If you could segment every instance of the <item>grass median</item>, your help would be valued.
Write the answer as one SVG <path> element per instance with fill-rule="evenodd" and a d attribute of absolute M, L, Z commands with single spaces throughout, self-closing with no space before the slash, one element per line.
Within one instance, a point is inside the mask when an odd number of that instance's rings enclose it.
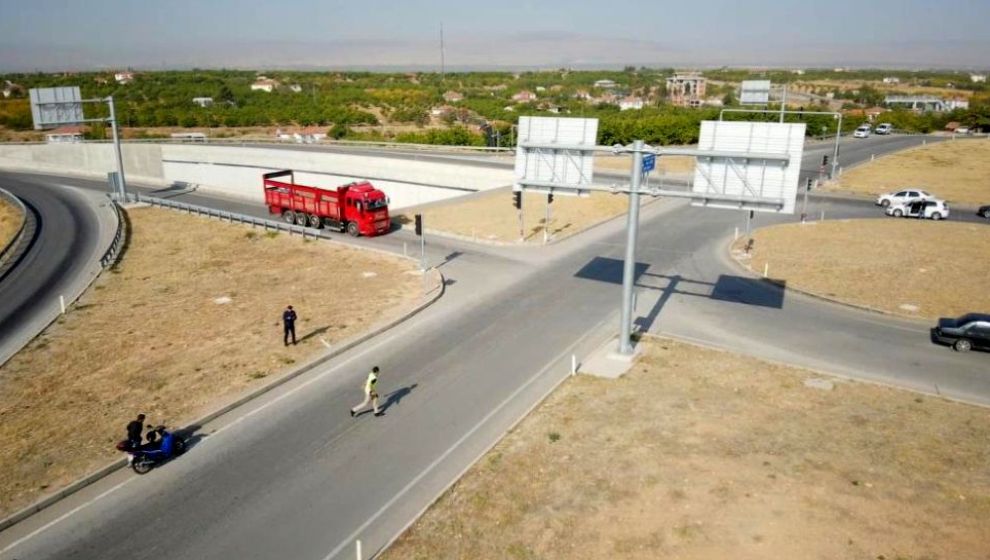
<path fill-rule="evenodd" d="M 874 195 L 910 187 L 921 188 L 950 202 L 973 206 L 990 204 L 990 141 L 982 139 L 944 141 L 906 150 L 882 157 L 875 161 L 858 166 L 844 173 L 839 181 L 827 189 L 835 191 Z"/>
<path fill-rule="evenodd" d="M 11 242 L 18 231 L 24 218 L 20 211 L 6 200 L 0 197 L 0 252 L 4 248 Z"/>
<path fill-rule="evenodd" d="M 881 218 L 862 220 L 840 220 L 771 226 L 754 231 L 752 251 L 748 254 L 744 250 L 746 240 L 740 239 L 733 246 L 733 257 L 760 275 L 766 269 L 769 277 L 785 281 L 787 286 L 828 298 L 906 316 L 932 318 L 960 315 L 969 312 L 990 312 L 990 261 L 985 257 L 990 250 L 990 228 L 983 224 L 923 221 L 913 219 Z"/>
<path fill-rule="evenodd" d="M 387 559 L 510 559 L 801 558 L 830 560 L 840 558 L 985 558 L 990 520 L 990 446 L 990 410 L 883 387 L 828 379 L 811 372 L 662 339 L 650 339 L 632 371 L 618 381 L 582 376 L 568 380 L 523 422 L 485 455 L 382 556 Z"/>
<path fill-rule="evenodd" d="M 141 208 L 128 211 L 132 231 L 122 261 L 116 268 L 104 273 L 66 314 L 0 369 L 0 518 L 120 456 L 113 445 L 125 436 L 123 426 L 139 412 L 147 413 L 149 423 L 176 426 L 192 420 L 287 371 L 338 342 L 365 332 L 373 325 L 399 316 L 419 303 L 423 285 L 412 264 L 393 257 L 207 219 L 159 209 Z M 297 309 L 299 346 L 283 347 L 280 313 L 289 303 Z"/>

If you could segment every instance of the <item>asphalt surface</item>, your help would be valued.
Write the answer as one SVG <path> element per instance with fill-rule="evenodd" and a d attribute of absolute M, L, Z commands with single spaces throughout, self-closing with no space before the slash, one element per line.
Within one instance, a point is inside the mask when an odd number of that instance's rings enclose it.
<path fill-rule="evenodd" d="M 105 230 L 98 208 L 89 195 L 72 189 L 50 185 L 45 181 L 29 176 L 0 173 L 0 184 L 21 200 L 37 220 L 37 227 L 30 247 L 0 283 L 0 364 L 43 329 L 60 310 L 59 296 L 65 296 L 67 304 L 71 303 L 81 291 L 91 275 L 94 262 L 98 261 L 106 247 L 101 245 Z"/>
<path fill-rule="evenodd" d="M 625 229 L 618 219 L 558 245 L 539 250 L 490 248 L 430 239 L 430 258 L 448 278 L 447 294 L 425 312 L 388 333 L 337 358 L 272 393 L 197 430 L 194 446 L 185 456 L 141 478 L 123 470 L 1 534 L 0 555 L 6 558 L 354 558 L 354 540 L 362 539 L 366 558 L 381 548 L 567 373 L 570 355 L 586 356 L 616 325 Z M 925 324 L 887 318 L 797 296 L 751 278 L 726 260 L 723 253 L 735 228 L 744 226 L 742 212 L 693 209 L 681 201 L 665 200 L 644 207 L 638 258 L 638 322 L 642 328 L 859 379 L 883 382 L 990 404 L 990 370 L 987 353 L 959 354 L 929 343 Z M 351 419 L 345 409 L 359 401 L 365 370 L 380 364 L 386 416 Z M 808 214 L 840 218 L 879 215 L 869 203 L 813 196 Z M 173 192 L 178 198 L 243 212 L 243 203 Z M 396 250 L 414 239 L 404 231 L 378 239 L 358 241 Z M 796 217 L 759 215 L 754 226 Z M 881 142 L 857 146 L 853 154 L 886 146 Z"/>

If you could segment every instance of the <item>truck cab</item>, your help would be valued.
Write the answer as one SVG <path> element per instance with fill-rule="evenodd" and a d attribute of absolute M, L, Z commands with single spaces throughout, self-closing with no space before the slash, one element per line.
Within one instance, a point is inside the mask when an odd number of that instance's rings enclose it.
<path fill-rule="evenodd" d="M 388 199 L 386 195 L 368 182 L 364 181 L 346 185 L 339 188 L 338 192 L 343 205 L 343 211 L 345 219 L 348 224 L 347 230 L 351 235 L 355 235 L 351 228 L 357 227 L 357 234 L 371 236 L 387 232 L 390 227 L 390 220 L 388 210 Z"/>

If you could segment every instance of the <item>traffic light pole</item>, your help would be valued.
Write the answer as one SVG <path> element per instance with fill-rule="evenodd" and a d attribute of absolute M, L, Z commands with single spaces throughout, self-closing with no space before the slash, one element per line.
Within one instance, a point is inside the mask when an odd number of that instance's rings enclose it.
<path fill-rule="evenodd" d="M 547 197 L 546 211 L 545 215 L 543 243 L 544 245 L 548 243 L 549 237 L 549 233 L 551 216 L 551 212 L 552 194 L 548 194 Z"/>

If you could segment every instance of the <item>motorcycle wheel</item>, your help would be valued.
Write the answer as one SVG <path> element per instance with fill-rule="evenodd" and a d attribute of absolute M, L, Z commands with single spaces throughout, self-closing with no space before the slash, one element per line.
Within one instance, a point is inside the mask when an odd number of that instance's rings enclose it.
<path fill-rule="evenodd" d="M 181 438 L 176 438 L 174 445 L 175 446 L 174 451 L 174 455 L 180 455 L 184 453 L 187 449 L 187 445 L 185 440 Z"/>
<path fill-rule="evenodd" d="M 132 462 L 131 466 L 134 471 L 138 474 L 142 475 L 148 473 L 152 469 L 153 465 L 152 461 L 148 459 L 144 458 L 137 458 Z"/>

